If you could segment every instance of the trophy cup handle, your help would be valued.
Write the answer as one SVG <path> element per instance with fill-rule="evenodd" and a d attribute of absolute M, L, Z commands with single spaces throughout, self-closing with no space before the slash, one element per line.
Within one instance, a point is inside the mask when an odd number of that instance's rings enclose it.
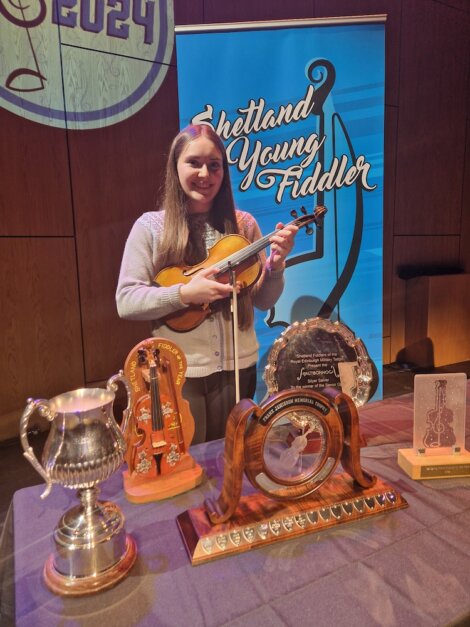
<path fill-rule="evenodd" d="M 120 382 L 124 385 L 127 393 L 127 405 L 123 412 L 123 416 L 120 427 L 121 432 L 124 434 L 126 433 L 130 413 L 132 397 L 132 391 L 128 379 L 124 375 L 123 370 L 120 370 L 118 374 L 114 375 L 108 379 L 106 387 L 109 391 L 116 392 L 117 388 L 117 383 Z"/>
<path fill-rule="evenodd" d="M 44 491 L 41 495 L 41 499 L 46 498 L 50 493 L 52 486 L 52 479 L 38 460 L 32 447 L 30 446 L 27 435 L 27 430 L 29 419 L 33 412 L 37 409 L 42 416 L 47 418 L 51 423 L 56 414 L 51 409 L 46 399 L 36 399 L 28 398 L 26 407 L 22 415 L 20 422 L 20 438 L 24 451 L 24 455 L 35 469 L 46 482 L 46 487 Z"/>

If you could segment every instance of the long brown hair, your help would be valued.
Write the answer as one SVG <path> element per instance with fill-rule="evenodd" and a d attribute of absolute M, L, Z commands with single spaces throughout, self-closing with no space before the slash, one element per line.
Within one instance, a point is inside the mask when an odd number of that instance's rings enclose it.
<path fill-rule="evenodd" d="M 165 210 L 165 218 L 159 253 L 163 266 L 193 264 L 204 259 L 191 259 L 193 248 L 190 229 L 190 215 L 188 211 L 188 200 L 179 180 L 177 169 L 178 160 L 187 145 L 200 137 L 206 137 L 216 146 L 222 155 L 223 177 L 220 188 L 212 204 L 207 221 L 219 232 L 225 234 L 238 233 L 234 201 L 230 178 L 229 167 L 224 144 L 212 127 L 206 124 L 187 126 L 175 137 L 171 145 L 167 161 L 165 181 L 162 206 Z M 239 296 L 239 327 L 244 330 L 251 325 L 253 320 L 253 309 L 249 293 Z M 230 318 L 228 303 L 224 302 L 217 306 L 222 306 L 225 318 Z"/>

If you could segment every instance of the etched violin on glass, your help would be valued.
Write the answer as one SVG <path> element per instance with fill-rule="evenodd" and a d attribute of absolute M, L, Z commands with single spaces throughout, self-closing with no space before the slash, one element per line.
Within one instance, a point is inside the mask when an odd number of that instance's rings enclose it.
<path fill-rule="evenodd" d="M 427 411 L 426 418 L 426 431 L 423 439 L 423 443 L 426 448 L 446 447 L 453 446 L 456 442 L 455 434 L 451 423 L 453 422 L 453 413 L 451 409 L 446 406 L 446 391 L 447 381 L 444 379 L 440 379 L 435 382 L 435 404 L 434 408 Z"/>
<path fill-rule="evenodd" d="M 123 474 L 125 494 L 131 502 L 144 502 L 166 498 L 193 488 L 202 481 L 202 470 L 189 453 L 189 447 L 194 434 L 194 419 L 191 415 L 188 402 L 183 399 L 181 390 L 185 380 L 186 364 L 185 356 L 176 344 L 166 339 L 149 338 L 136 345 L 129 354 L 125 362 L 124 371 L 130 382 L 132 393 L 131 411 L 125 434 L 127 445 L 126 461 L 128 468 Z"/>
<path fill-rule="evenodd" d="M 466 448 L 466 429 L 467 377 L 466 373 L 450 373 L 440 372 L 436 374 L 416 374 L 414 378 L 413 411 L 413 447 L 399 448 L 397 460 L 399 465 L 412 479 L 421 480 L 441 479 L 453 477 L 470 477 L 470 453 Z"/>

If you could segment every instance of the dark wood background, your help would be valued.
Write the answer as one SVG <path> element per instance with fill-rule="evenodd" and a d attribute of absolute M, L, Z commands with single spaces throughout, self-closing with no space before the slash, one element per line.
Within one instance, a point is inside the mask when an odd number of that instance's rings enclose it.
<path fill-rule="evenodd" d="M 1 141 L 0 146 L 0 323 L 0 440 L 17 435 L 20 416 L 28 396 L 49 398 L 58 393 L 105 380 L 119 369 L 132 346 L 149 333 L 147 323 L 128 323 L 117 318 L 114 296 L 124 241 L 136 217 L 155 206 L 169 142 L 178 130 L 176 60 L 171 64 L 162 87 L 150 103 L 129 119 L 100 130 L 68 131 L 34 123 L 0 108 Z M 175 24 L 186 24 L 376 14 L 387 13 L 386 38 L 385 192 L 384 221 L 384 363 L 393 362 L 405 347 L 405 305 L 406 283 L 400 276 L 411 266 L 453 267 L 470 273 L 470 185 L 469 64 L 470 21 L 468 0 L 247 0 L 174 0 Z"/>

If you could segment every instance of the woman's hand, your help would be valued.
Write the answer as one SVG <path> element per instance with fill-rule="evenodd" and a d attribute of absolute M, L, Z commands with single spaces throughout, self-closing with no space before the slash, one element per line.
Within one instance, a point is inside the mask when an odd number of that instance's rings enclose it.
<path fill-rule="evenodd" d="M 201 305 L 211 303 L 215 301 L 229 296 L 232 292 L 232 286 L 230 285 L 221 283 L 211 278 L 219 271 L 218 268 L 211 267 L 203 269 L 196 273 L 192 279 L 187 284 L 183 284 L 180 289 L 180 298 L 183 304 L 188 305 Z"/>
<path fill-rule="evenodd" d="M 286 258 L 293 248 L 295 236 L 298 231 L 298 227 L 294 224 L 290 224 L 286 226 L 282 223 L 278 223 L 276 226 L 277 232 L 270 238 L 271 246 L 271 252 L 268 261 L 268 265 L 272 270 L 276 271 L 284 269 Z"/>

